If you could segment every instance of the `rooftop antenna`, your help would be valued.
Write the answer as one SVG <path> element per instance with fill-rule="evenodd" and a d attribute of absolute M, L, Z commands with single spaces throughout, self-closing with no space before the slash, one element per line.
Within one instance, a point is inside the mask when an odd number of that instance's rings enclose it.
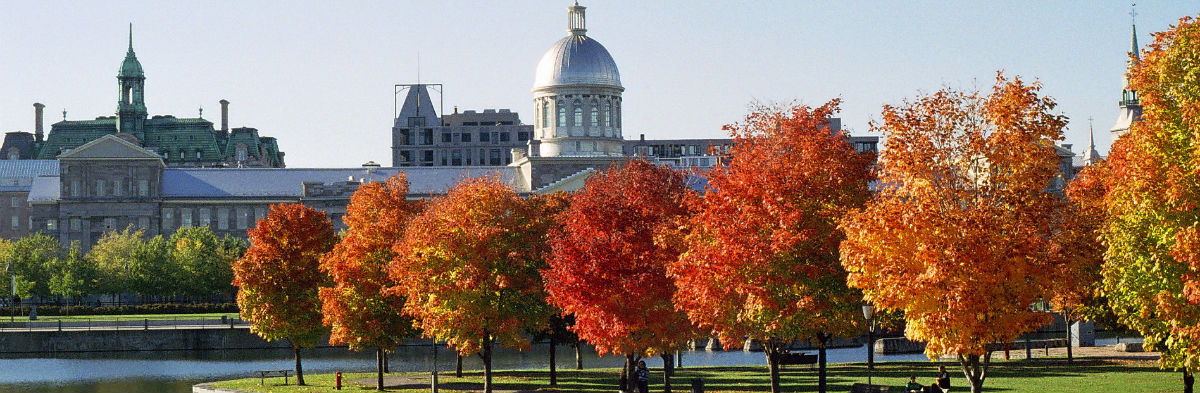
<path fill-rule="evenodd" d="M 1131 3 L 1131 11 L 1129 14 L 1131 17 L 1131 24 L 1136 24 L 1136 14 L 1137 16 L 1136 9 L 1136 3 Z"/>
<path fill-rule="evenodd" d="M 64 108 L 62 112 L 63 118 L 63 120 L 66 121 L 67 115 L 67 110 L 65 109 Z"/>
<path fill-rule="evenodd" d="M 202 119 L 203 119 L 203 106 L 199 107 L 199 118 Z"/>

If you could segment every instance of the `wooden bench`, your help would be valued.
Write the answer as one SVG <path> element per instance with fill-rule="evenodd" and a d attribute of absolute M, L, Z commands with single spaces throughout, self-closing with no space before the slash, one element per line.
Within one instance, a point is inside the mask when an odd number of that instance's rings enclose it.
<path fill-rule="evenodd" d="M 810 355 L 803 353 L 793 353 L 785 352 L 779 354 L 779 366 L 788 365 L 795 365 L 806 364 L 813 365 L 818 362 L 818 355 Z"/>
<path fill-rule="evenodd" d="M 851 393 L 887 393 L 890 388 L 889 386 L 871 385 L 860 383 L 853 384 L 851 389 Z"/>
<path fill-rule="evenodd" d="M 291 370 L 259 370 L 254 372 L 260 377 L 260 385 L 264 385 L 265 378 L 270 377 L 283 377 L 285 380 L 285 385 L 288 385 L 288 380 L 289 374 Z"/>

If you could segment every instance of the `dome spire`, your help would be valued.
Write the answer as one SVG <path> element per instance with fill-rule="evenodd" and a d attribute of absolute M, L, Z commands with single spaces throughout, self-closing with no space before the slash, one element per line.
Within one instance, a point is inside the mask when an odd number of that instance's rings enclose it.
<path fill-rule="evenodd" d="M 132 44 L 132 23 L 129 24 L 128 46 L 128 53 L 133 53 Z"/>
<path fill-rule="evenodd" d="M 568 31 L 573 35 L 585 35 L 586 31 L 585 11 L 586 7 L 580 6 L 576 0 L 573 6 L 568 7 Z"/>

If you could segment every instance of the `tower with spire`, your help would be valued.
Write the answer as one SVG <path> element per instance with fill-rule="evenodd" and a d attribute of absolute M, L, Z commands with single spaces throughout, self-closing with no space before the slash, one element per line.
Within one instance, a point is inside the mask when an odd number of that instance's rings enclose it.
<path fill-rule="evenodd" d="M 1088 149 L 1083 154 L 1081 158 L 1081 164 L 1084 166 L 1089 166 L 1094 165 L 1099 162 L 1102 158 L 1095 148 L 1093 125 L 1093 119 L 1089 116 L 1089 142 Z"/>
<path fill-rule="evenodd" d="M 120 67 L 117 77 L 119 84 L 119 99 L 116 113 L 117 117 L 116 121 L 117 132 L 131 134 L 140 140 L 144 139 L 144 124 L 148 115 L 144 100 L 144 86 L 145 78 L 143 70 L 132 47 L 132 24 L 130 24 L 129 43 L 127 53 Z"/>
<path fill-rule="evenodd" d="M 1142 110 L 1137 93 L 1130 85 L 1129 74 L 1140 59 L 1139 48 L 1137 41 L 1136 26 L 1135 22 L 1131 20 L 1131 47 L 1128 53 L 1127 68 L 1126 72 L 1123 77 L 1122 84 L 1123 88 L 1121 100 L 1119 102 L 1121 112 L 1115 124 L 1110 130 L 1114 139 L 1128 132 L 1131 125 L 1140 119 Z M 1136 10 L 1131 10 L 1130 14 L 1132 18 L 1136 16 Z"/>

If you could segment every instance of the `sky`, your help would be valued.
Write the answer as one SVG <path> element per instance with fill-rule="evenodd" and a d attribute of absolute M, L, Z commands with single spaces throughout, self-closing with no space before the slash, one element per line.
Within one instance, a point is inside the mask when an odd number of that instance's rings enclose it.
<path fill-rule="evenodd" d="M 219 99 L 230 100 L 230 127 L 256 127 L 263 136 L 277 137 L 288 167 L 355 167 L 369 160 L 389 165 L 395 83 L 444 83 L 445 111 L 507 107 L 519 113 L 524 123 L 532 123 L 532 83 L 536 62 L 554 42 L 566 35 L 566 1 L 223 1 L 109 1 L 101 2 L 0 0 L 0 131 L 33 131 L 33 102 L 45 103 L 47 125 L 62 119 L 81 120 L 114 114 L 117 98 L 116 72 L 127 50 L 129 22 L 133 24 L 133 47 L 146 73 L 146 103 L 150 113 L 195 118 L 202 106 L 205 118 L 219 124 Z M 686 1 L 586 0 L 588 35 L 603 44 L 616 60 L 624 87 L 624 136 L 652 139 L 726 137 L 721 126 L 741 120 L 755 103 L 798 103 L 816 106 L 841 97 L 843 126 L 855 135 L 869 135 L 868 122 L 878 118 L 882 106 L 944 88 L 990 90 L 997 71 L 1043 83 L 1042 94 L 1055 98 L 1058 111 L 1071 118 L 1065 141 L 1081 154 L 1088 143 L 1089 118 L 1093 116 L 1097 149 L 1105 155 L 1112 140 L 1107 130 L 1115 123 L 1131 33 L 1130 3 L 1110 1 Z M 1136 5 L 1137 39 L 1144 49 L 1153 34 L 1200 10 L 1196 1 L 1141 1 Z"/>

